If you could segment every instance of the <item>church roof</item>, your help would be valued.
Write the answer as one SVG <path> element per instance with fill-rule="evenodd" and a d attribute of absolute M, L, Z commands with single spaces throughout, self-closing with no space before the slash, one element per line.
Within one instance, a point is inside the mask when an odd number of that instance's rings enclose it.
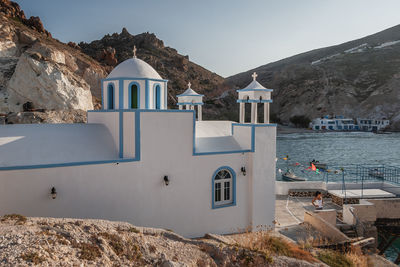
<path fill-rule="evenodd" d="M 185 92 L 179 95 L 177 95 L 177 97 L 190 96 L 203 96 L 205 95 L 199 94 L 192 89 L 190 88 L 188 88 Z"/>
<path fill-rule="evenodd" d="M 268 89 L 261 85 L 256 79 L 256 78 L 258 75 L 254 72 L 252 76 L 253 78 L 253 80 L 249 85 L 242 89 L 238 90 L 237 91 L 237 92 L 244 91 L 268 91 L 272 92 L 273 91 L 272 89 Z"/>
<path fill-rule="evenodd" d="M 118 159 L 118 152 L 110 132 L 104 125 L 98 124 L 21 124 L 19 125 L 8 125 L 0 126 L 0 169 L 11 167 L 21 167 L 42 165 L 100 161 Z"/>
<path fill-rule="evenodd" d="M 121 78 L 125 77 L 134 78 L 141 78 L 158 79 L 162 79 L 162 77 L 158 74 L 154 68 L 144 61 L 140 59 L 136 58 L 131 58 L 124 61 L 115 67 L 107 77 L 107 79 L 112 78 Z"/>

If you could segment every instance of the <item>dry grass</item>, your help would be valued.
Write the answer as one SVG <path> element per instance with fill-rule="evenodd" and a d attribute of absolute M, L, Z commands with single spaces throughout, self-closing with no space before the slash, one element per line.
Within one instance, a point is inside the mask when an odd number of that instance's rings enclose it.
<path fill-rule="evenodd" d="M 2 217 L 1 220 L 3 222 L 7 221 L 12 220 L 16 221 L 16 224 L 20 224 L 21 225 L 26 223 L 27 219 L 25 216 L 18 214 L 7 214 Z"/>
<path fill-rule="evenodd" d="M 99 234 L 99 235 L 107 240 L 108 244 L 119 257 L 124 256 L 129 260 L 132 261 L 137 261 L 141 259 L 142 257 L 142 253 L 141 253 L 139 245 L 133 243 L 133 241 L 129 239 L 130 240 L 125 241 L 119 236 L 115 234 L 112 234 L 104 232 Z M 136 233 L 137 229 L 132 227 L 127 231 Z"/>
<path fill-rule="evenodd" d="M 91 243 L 80 243 L 76 246 L 80 249 L 80 253 L 79 258 L 83 260 L 85 260 L 94 261 L 96 258 L 101 257 L 101 252 L 98 246 Z"/>
<path fill-rule="evenodd" d="M 287 242 L 287 241 L 279 237 L 273 236 L 270 231 L 260 231 L 258 232 L 246 233 L 234 236 L 232 237 L 237 241 L 240 246 L 247 248 L 254 251 L 254 250 L 262 252 L 268 255 L 285 256 L 298 259 L 303 260 L 310 262 L 317 262 L 318 260 L 308 251 L 304 250 L 295 244 Z"/>
<path fill-rule="evenodd" d="M 45 261 L 45 258 L 41 256 L 36 252 L 27 252 L 23 254 L 22 253 L 21 258 L 28 262 L 30 262 L 36 265 L 40 264 Z"/>
<path fill-rule="evenodd" d="M 337 251 L 327 250 L 322 250 L 318 252 L 318 259 L 325 263 L 331 267 L 355 267 L 355 266 L 351 259 L 349 258 L 344 254 Z"/>
<path fill-rule="evenodd" d="M 362 253 L 361 248 L 359 247 L 354 247 L 351 251 L 346 253 L 346 257 L 350 260 L 351 260 L 354 266 L 361 267 L 367 267 L 369 266 L 368 261 L 368 257 Z"/>

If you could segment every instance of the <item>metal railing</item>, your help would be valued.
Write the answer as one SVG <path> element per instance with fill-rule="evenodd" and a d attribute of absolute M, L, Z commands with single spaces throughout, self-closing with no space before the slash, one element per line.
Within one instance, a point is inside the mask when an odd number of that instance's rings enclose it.
<path fill-rule="evenodd" d="M 316 172 L 304 168 L 304 165 L 296 170 L 296 167 L 293 168 L 296 174 L 297 175 L 304 178 L 309 181 L 323 181 L 327 183 L 341 183 L 341 187 L 342 193 L 346 195 L 347 184 L 354 183 L 360 185 L 359 189 L 361 189 L 361 199 L 364 195 L 364 190 L 368 184 L 375 183 L 381 183 L 381 189 L 397 188 L 400 189 L 400 167 L 389 165 L 358 164 L 357 164 L 342 166 L 329 166 L 325 169 L 321 169 Z"/>

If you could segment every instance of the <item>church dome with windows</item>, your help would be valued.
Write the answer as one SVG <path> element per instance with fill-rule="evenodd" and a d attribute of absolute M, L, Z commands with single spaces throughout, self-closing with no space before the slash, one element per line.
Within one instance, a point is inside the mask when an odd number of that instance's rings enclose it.
<path fill-rule="evenodd" d="M 114 78 L 121 78 L 126 77 L 135 78 L 162 79 L 160 75 L 158 74 L 154 68 L 144 61 L 140 59 L 134 57 L 126 60 L 121 63 L 115 67 L 107 77 L 107 79 Z"/>

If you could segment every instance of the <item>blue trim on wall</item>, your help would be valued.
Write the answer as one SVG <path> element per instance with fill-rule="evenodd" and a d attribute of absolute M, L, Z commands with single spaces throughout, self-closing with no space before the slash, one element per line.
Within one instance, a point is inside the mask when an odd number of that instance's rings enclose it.
<path fill-rule="evenodd" d="M 119 102 L 118 100 L 119 104 L 119 109 L 123 109 L 124 107 L 124 93 L 123 80 L 119 80 Z"/>
<path fill-rule="evenodd" d="M 132 92 L 131 87 L 132 85 L 136 85 L 137 87 L 137 109 L 139 109 L 141 108 L 140 103 L 140 84 L 134 81 L 133 81 L 129 83 L 128 88 L 128 109 L 131 109 L 131 100 L 132 100 L 131 96 Z"/>
<path fill-rule="evenodd" d="M 168 100 L 168 95 L 167 86 L 168 82 L 166 82 L 168 81 L 164 82 L 164 96 L 165 94 L 164 101 L 164 109 L 168 109 L 168 103 L 167 98 Z"/>
<path fill-rule="evenodd" d="M 235 91 L 240 92 L 254 91 L 258 91 L 271 92 L 274 90 L 272 89 L 240 89 Z"/>
<path fill-rule="evenodd" d="M 231 131 L 233 136 L 235 126 L 244 126 L 251 127 L 251 149 L 232 151 L 220 151 L 212 152 L 196 153 L 195 143 L 196 139 L 195 133 L 196 117 L 195 111 L 191 110 L 160 110 L 138 109 L 126 109 L 110 110 L 106 110 L 89 110 L 88 113 L 93 112 L 118 112 L 120 124 L 119 127 L 119 159 L 115 159 L 94 161 L 71 162 L 63 163 L 43 164 L 0 167 L 0 171 L 3 170 L 36 169 L 45 168 L 62 167 L 86 165 L 116 163 L 141 161 L 141 126 L 140 122 L 141 118 L 140 113 L 145 112 L 169 112 L 192 113 L 193 117 L 193 146 L 192 155 L 194 156 L 211 155 L 226 154 L 255 152 L 255 127 L 276 127 L 276 124 L 247 124 L 233 123 Z M 123 112 L 135 112 L 135 158 L 123 158 Z"/>
<path fill-rule="evenodd" d="M 135 159 L 138 161 L 142 160 L 141 159 L 141 133 L 140 128 L 141 130 L 140 117 L 140 112 L 136 112 L 135 115 Z"/>
<path fill-rule="evenodd" d="M 110 160 L 90 161 L 75 162 L 61 163 L 48 164 L 28 165 L 14 166 L 4 167 L 0 167 L 0 171 L 11 170 L 33 169 L 49 168 L 62 167 L 78 166 L 87 165 L 96 165 L 100 164 L 117 163 L 132 162 L 137 161 L 133 158 L 128 158 L 130 159 L 114 159 Z"/>
<path fill-rule="evenodd" d="M 105 81 L 109 81 L 126 80 L 148 80 L 158 82 L 168 82 L 168 80 L 164 79 L 159 79 L 147 78 L 143 78 L 127 77 L 119 77 L 117 78 L 107 78 L 102 80 Z"/>
<path fill-rule="evenodd" d="M 176 97 L 193 96 L 198 97 L 202 97 L 205 95 L 201 94 L 179 94 L 181 95 L 176 95 Z"/>
<path fill-rule="evenodd" d="M 272 100 L 252 100 L 240 99 L 235 102 L 240 103 L 271 103 L 274 101 Z"/>
<path fill-rule="evenodd" d="M 215 171 L 212 177 L 212 193 L 211 191 L 212 197 L 212 209 L 224 208 L 225 207 L 236 206 L 236 174 L 235 172 L 231 167 L 227 166 L 222 166 Z M 219 171 L 224 170 L 222 169 L 226 169 L 231 173 L 232 177 L 232 203 L 225 204 L 223 205 L 215 205 L 215 201 L 214 196 L 215 196 L 214 192 L 215 188 L 215 177 Z"/>
<path fill-rule="evenodd" d="M 145 81 L 145 108 L 148 109 L 149 107 L 149 81 L 147 78 Z"/>
<path fill-rule="evenodd" d="M 103 89 L 104 91 L 103 84 L 103 78 L 101 81 L 101 108 L 102 110 L 106 109 L 104 107 L 104 93 Z"/>
<path fill-rule="evenodd" d="M 108 83 L 107 88 L 107 109 L 114 110 L 116 109 L 115 102 L 115 84 L 111 82 L 112 83 Z M 110 108 L 110 103 L 111 105 L 110 99 L 111 91 L 112 93 L 113 99 L 112 97 L 113 103 L 112 101 L 113 106 L 114 107 Z"/>
<path fill-rule="evenodd" d="M 179 102 L 181 103 L 177 103 L 177 105 L 204 105 L 204 103 L 202 102 L 197 102 L 193 103 L 189 102 Z"/>
<path fill-rule="evenodd" d="M 157 83 L 154 83 L 153 86 L 153 108 L 156 109 L 157 109 L 157 101 L 158 101 L 159 107 L 158 109 L 162 109 L 161 106 L 161 84 Z M 156 90 L 158 90 L 158 94 L 157 95 Z"/>
<path fill-rule="evenodd" d="M 119 114 L 119 158 L 123 158 L 123 148 L 124 144 L 123 139 L 123 112 L 120 111 Z"/>
<path fill-rule="evenodd" d="M 157 110 L 139 109 L 118 109 L 114 110 L 89 110 L 86 112 L 120 112 L 118 111 L 127 112 L 163 112 L 195 112 L 192 110 L 180 110 L 176 109 L 170 110 Z"/>

